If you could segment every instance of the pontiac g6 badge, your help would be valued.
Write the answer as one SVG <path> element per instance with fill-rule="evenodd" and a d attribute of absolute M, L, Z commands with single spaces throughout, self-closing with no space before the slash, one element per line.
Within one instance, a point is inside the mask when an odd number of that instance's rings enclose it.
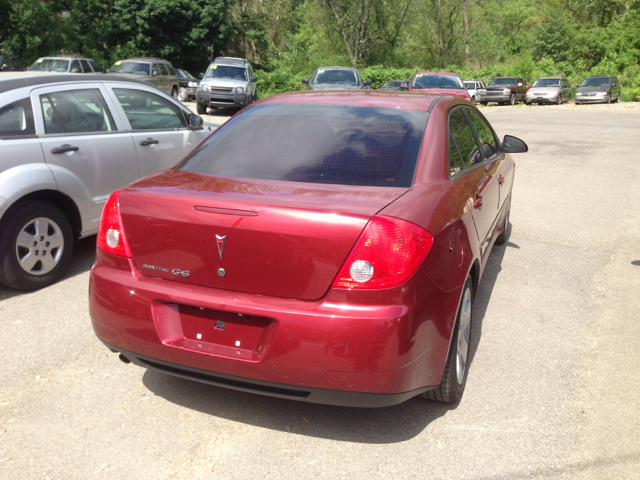
<path fill-rule="evenodd" d="M 226 239 L 226 235 L 222 236 L 216 235 L 217 245 L 218 250 L 220 258 L 220 260 L 222 260 Z"/>
<path fill-rule="evenodd" d="M 142 267 L 148 269 L 159 271 L 167 273 L 172 273 L 173 275 L 180 276 L 187 278 L 189 278 L 190 274 L 190 272 L 185 270 L 175 269 L 170 270 L 167 268 L 143 264 Z"/>

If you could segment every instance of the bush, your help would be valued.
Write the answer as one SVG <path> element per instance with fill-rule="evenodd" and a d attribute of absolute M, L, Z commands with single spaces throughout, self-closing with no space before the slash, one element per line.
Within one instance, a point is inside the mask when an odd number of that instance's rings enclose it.
<path fill-rule="evenodd" d="M 626 102 L 636 102 L 640 101 L 640 88 L 623 88 L 621 92 L 621 101 Z"/>

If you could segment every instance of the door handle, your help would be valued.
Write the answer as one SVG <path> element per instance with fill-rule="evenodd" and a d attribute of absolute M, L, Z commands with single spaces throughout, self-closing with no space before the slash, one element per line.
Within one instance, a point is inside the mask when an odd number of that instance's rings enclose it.
<path fill-rule="evenodd" d="M 501 175 L 499 175 L 498 182 L 501 186 L 504 182 L 504 177 Z"/>
<path fill-rule="evenodd" d="M 475 201 L 473 202 L 474 208 L 479 209 L 481 209 L 483 201 L 482 196 L 478 194 L 477 193 Z"/>
<path fill-rule="evenodd" d="M 145 140 L 143 140 L 139 142 L 141 146 L 145 146 L 158 144 L 159 142 L 159 140 L 154 139 L 150 137 Z"/>
<path fill-rule="evenodd" d="M 63 145 L 59 147 L 55 147 L 50 150 L 52 154 L 60 154 L 68 152 L 74 152 L 79 150 L 79 147 L 70 145 L 68 144 L 63 144 Z"/>

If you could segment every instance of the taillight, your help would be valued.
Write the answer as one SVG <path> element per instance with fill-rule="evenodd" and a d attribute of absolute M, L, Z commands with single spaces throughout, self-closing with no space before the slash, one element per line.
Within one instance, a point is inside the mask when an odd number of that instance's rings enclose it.
<path fill-rule="evenodd" d="M 396 218 L 384 216 L 376 216 L 371 219 L 335 280 L 333 284 L 333 288 L 374 289 L 390 288 L 401 284 L 413 275 L 425 257 L 433 242 L 433 238 L 431 234 L 417 225 Z"/>
<path fill-rule="evenodd" d="M 120 189 L 111 194 L 103 209 L 98 232 L 97 247 L 106 252 L 123 257 L 132 257 L 120 216 L 119 207 L 119 199 Z"/>

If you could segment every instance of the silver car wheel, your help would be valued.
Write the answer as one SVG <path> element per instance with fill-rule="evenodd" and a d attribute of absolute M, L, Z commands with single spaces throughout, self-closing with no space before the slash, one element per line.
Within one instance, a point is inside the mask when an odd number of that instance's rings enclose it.
<path fill-rule="evenodd" d="M 188 94 L 186 88 L 182 87 L 181 87 L 178 94 L 178 100 L 181 102 L 186 102 L 188 99 Z"/>
<path fill-rule="evenodd" d="M 467 288 L 464 293 L 458 326 L 457 353 L 456 356 L 456 376 L 458 385 L 462 385 L 464 381 L 469 350 L 471 326 L 471 311 L 472 307 L 471 300 L 471 289 Z"/>
<path fill-rule="evenodd" d="M 19 264 L 24 271 L 32 275 L 44 275 L 52 271 L 61 259 L 64 249 L 64 237 L 61 229 L 59 225 L 51 219 L 44 217 L 38 217 L 31 220 L 21 228 L 16 240 L 16 246 L 15 250 L 17 259 Z"/>

